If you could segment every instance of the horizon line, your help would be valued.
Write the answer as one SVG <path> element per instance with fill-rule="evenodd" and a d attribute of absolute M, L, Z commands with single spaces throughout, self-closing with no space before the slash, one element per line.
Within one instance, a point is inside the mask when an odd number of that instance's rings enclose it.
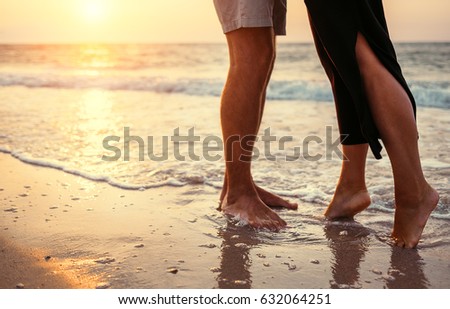
<path fill-rule="evenodd" d="M 165 41 L 154 41 L 128 42 L 124 41 L 120 42 L 108 41 L 84 41 L 86 42 L 79 41 L 69 42 L 71 41 L 64 42 L 66 41 L 33 41 L 22 41 L 6 41 L 4 42 L 0 41 L 0 45 L 86 45 L 90 44 L 103 45 L 180 45 L 221 44 L 226 44 L 226 40 L 222 41 Z M 404 43 L 408 44 L 421 43 L 450 43 L 450 40 L 393 40 L 393 43 Z M 280 40 L 276 44 L 314 44 L 313 40 L 286 41 Z"/>

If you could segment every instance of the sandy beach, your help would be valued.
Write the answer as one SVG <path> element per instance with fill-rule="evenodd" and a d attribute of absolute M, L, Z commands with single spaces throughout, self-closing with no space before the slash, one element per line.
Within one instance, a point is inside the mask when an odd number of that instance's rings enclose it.
<path fill-rule="evenodd" d="M 353 220 L 327 221 L 323 214 L 332 199 L 341 169 L 343 157 L 334 96 L 316 49 L 305 4 L 301 3 L 287 7 L 286 36 L 276 38 L 276 59 L 265 94 L 264 111 L 253 148 L 251 172 L 255 184 L 299 205 L 298 210 L 274 209 L 288 225 L 278 232 L 254 229 L 223 214 L 217 209 L 225 172 L 221 115 L 223 91 L 230 65 L 230 52 L 212 1 L 77 1 L 0 1 L 0 308 L 24 307 L 20 303 L 48 309 L 65 307 L 110 308 L 123 305 L 113 292 L 127 294 L 126 289 L 150 289 L 148 295 L 163 289 L 179 294 L 191 291 L 229 293 L 224 289 L 250 289 L 255 293 L 285 289 L 340 289 L 332 303 L 346 308 L 382 302 L 391 307 L 428 306 L 450 287 L 450 62 L 449 1 L 386 1 L 384 11 L 397 58 L 416 103 L 416 117 L 421 164 L 425 178 L 440 194 L 440 202 L 431 214 L 416 250 L 396 247 L 391 238 L 395 209 L 392 167 L 385 146 L 378 161 L 369 150 L 364 178 L 372 204 Z M 261 26 L 282 22 L 283 2 L 268 5 Z M 231 110 L 237 121 L 248 121 L 252 114 Z M 360 31 L 369 36 L 367 22 L 363 22 Z M 375 46 L 371 41 L 377 55 L 387 46 Z M 70 294 L 92 294 L 91 300 Z M 381 12 L 380 1 L 376 1 L 376 16 Z M 244 105 L 247 98 L 234 95 Z M 99 294 L 112 295 L 102 299 Z"/>
<path fill-rule="evenodd" d="M 366 181 L 373 204 L 354 221 L 329 223 L 322 215 L 333 195 L 341 164 L 338 151 L 339 137 L 331 91 L 312 44 L 280 44 L 277 65 L 269 88 L 265 112 L 255 149 L 260 153 L 253 158 L 252 173 L 257 184 L 299 204 L 298 211 L 277 210 L 289 226 L 279 232 L 259 231 L 230 222 L 217 209 L 224 168 L 219 117 L 220 97 L 228 64 L 226 44 L 160 45 L 0 45 L 0 150 L 0 288 L 149 288 L 207 288 L 294 288 L 450 288 L 450 158 L 450 98 L 445 71 L 450 43 L 410 44 L 399 44 L 399 53 L 418 103 L 419 144 L 425 176 L 441 195 L 440 203 L 431 216 L 417 250 L 405 250 L 394 247 L 390 241 L 394 212 L 392 170 L 385 150 L 381 161 L 368 155 Z M 174 137 L 186 137 L 191 131 L 197 143 L 174 143 Z M 103 160 L 116 154 L 111 148 L 122 154 L 115 161 Z M 135 137 L 131 145 L 125 143 L 127 133 Z M 271 136 L 274 142 L 266 144 L 261 136 Z M 116 140 L 109 144 L 105 147 L 105 139 Z"/>
<path fill-rule="evenodd" d="M 238 226 L 228 221 L 216 210 L 218 190 L 205 185 L 155 188 L 143 191 L 119 189 L 102 182 L 95 182 L 57 170 L 26 164 L 7 154 L 0 154 L 0 169 L 3 173 L 0 188 L 0 249 L 1 259 L 0 288 L 15 288 L 20 283 L 26 288 L 255 288 L 450 288 L 449 238 L 426 234 L 416 250 L 405 250 L 393 247 L 388 236 L 391 227 L 388 223 L 393 214 L 368 211 L 358 217 L 356 222 L 327 223 L 322 219 L 323 205 L 301 203 L 298 211 L 280 211 L 290 226 L 281 232 L 256 231 L 244 226 Z M 448 235 L 447 221 L 431 218 L 429 224 L 443 235 Z"/>

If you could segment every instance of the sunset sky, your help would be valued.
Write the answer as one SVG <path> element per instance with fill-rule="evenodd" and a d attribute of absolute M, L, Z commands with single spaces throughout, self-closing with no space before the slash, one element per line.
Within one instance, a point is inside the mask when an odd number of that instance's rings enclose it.
<path fill-rule="evenodd" d="M 68 43 L 91 42 L 135 43 L 196 42 L 222 42 L 224 39 L 217 19 L 212 0 L 0 0 L 0 43 Z M 385 0 L 384 4 L 393 41 L 450 41 L 450 0 Z M 303 0 L 288 0 L 288 36 L 281 41 L 311 41 Z"/>

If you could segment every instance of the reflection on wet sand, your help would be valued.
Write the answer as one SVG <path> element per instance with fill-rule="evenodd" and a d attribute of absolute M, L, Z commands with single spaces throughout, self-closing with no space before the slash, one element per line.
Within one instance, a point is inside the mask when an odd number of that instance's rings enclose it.
<path fill-rule="evenodd" d="M 392 247 L 391 263 L 391 267 L 388 272 L 389 274 L 389 279 L 386 284 L 388 288 L 400 288 L 417 289 L 428 288 L 430 285 L 428 279 L 427 279 L 423 270 L 424 263 L 418 251 L 413 249 L 405 249 L 397 247 Z"/>
<path fill-rule="evenodd" d="M 325 235 L 329 242 L 329 246 L 334 256 L 334 260 L 330 262 L 333 278 L 330 282 L 330 288 L 359 288 L 363 287 L 360 277 L 360 264 L 364 259 L 366 252 L 370 251 L 369 242 L 369 237 L 371 230 L 350 220 L 348 223 L 331 223 L 324 227 Z M 393 246 L 392 249 L 390 266 L 386 275 L 381 276 L 379 279 L 385 282 L 385 288 L 406 288 L 415 289 L 428 288 L 430 284 L 423 271 L 423 260 L 417 250 L 410 250 Z"/>
<path fill-rule="evenodd" d="M 218 275 L 216 279 L 218 283 L 218 287 L 222 289 L 243 288 L 251 288 L 252 284 L 250 268 L 252 263 L 250 256 L 250 249 L 260 243 L 256 235 L 256 232 L 250 228 L 237 226 L 229 222 L 226 227 L 219 231 L 219 236 L 223 238 L 223 242 L 221 246 L 221 258 L 220 267 L 218 270 Z"/>
<path fill-rule="evenodd" d="M 330 288 L 354 288 L 361 287 L 359 270 L 361 261 L 364 259 L 365 253 L 368 249 L 368 236 L 370 233 L 369 229 L 352 221 L 350 225 L 334 224 L 331 222 L 327 225 L 324 228 L 325 235 L 329 242 L 329 246 L 334 256 L 334 260 L 331 263 L 331 267 L 333 278 L 330 282 Z"/>
<path fill-rule="evenodd" d="M 347 222 L 329 222 L 324 227 L 324 233 L 333 256 L 330 262 L 331 268 L 330 288 L 361 288 L 365 286 L 361 274 L 361 265 L 370 249 L 372 230 L 353 221 Z M 218 234 L 222 239 L 220 265 L 215 271 L 217 275 L 216 280 L 220 289 L 252 288 L 252 276 L 251 269 L 252 265 L 251 250 L 264 242 L 258 237 L 258 233 L 250 228 L 238 226 L 230 222 L 225 227 L 219 230 Z M 386 273 L 378 279 L 385 283 L 385 288 L 428 288 L 430 285 L 423 271 L 423 261 L 417 250 L 409 250 L 392 246 L 391 263 Z"/>

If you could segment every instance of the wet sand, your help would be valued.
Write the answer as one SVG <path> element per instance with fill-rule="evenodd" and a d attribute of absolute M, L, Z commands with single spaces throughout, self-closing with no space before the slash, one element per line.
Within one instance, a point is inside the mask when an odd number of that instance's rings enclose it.
<path fill-rule="evenodd" d="M 202 184 L 179 187 L 163 187 L 140 191 L 119 189 L 102 182 L 95 182 L 57 170 L 26 164 L 6 154 L 0 154 L 0 169 L 2 173 L 0 184 L 0 288 L 15 288 L 19 282 L 26 288 L 316 288 L 450 288 L 450 249 L 448 221 L 430 218 L 430 232 L 425 229 L 424 238 L 417 250 L 405 250 L 393 247 L 388 236 L 392 226 L 392 214 L 369 210 L 354 222 L 328 223 L 321 218 L 325 205 L 300 202 L 299 211 L 280 210 L 281 215 L 291 226 L 279 233 L 255 230 L 228 222 L 217 210 L 218 190 Z"/>
<path fill-rule="evenodd" d="M 7 289 L 12 287 L 21 288 L 44 289 L 94 288 L 93 281 L 88 275 L 84 275 L 80 272 L 74 271 L 62 268 L 57 259 L 47 255 L 42 251 L 31 248 L 24 248 L 18 247 L 15 241 L 0 238 L 0 288 Z"/>

